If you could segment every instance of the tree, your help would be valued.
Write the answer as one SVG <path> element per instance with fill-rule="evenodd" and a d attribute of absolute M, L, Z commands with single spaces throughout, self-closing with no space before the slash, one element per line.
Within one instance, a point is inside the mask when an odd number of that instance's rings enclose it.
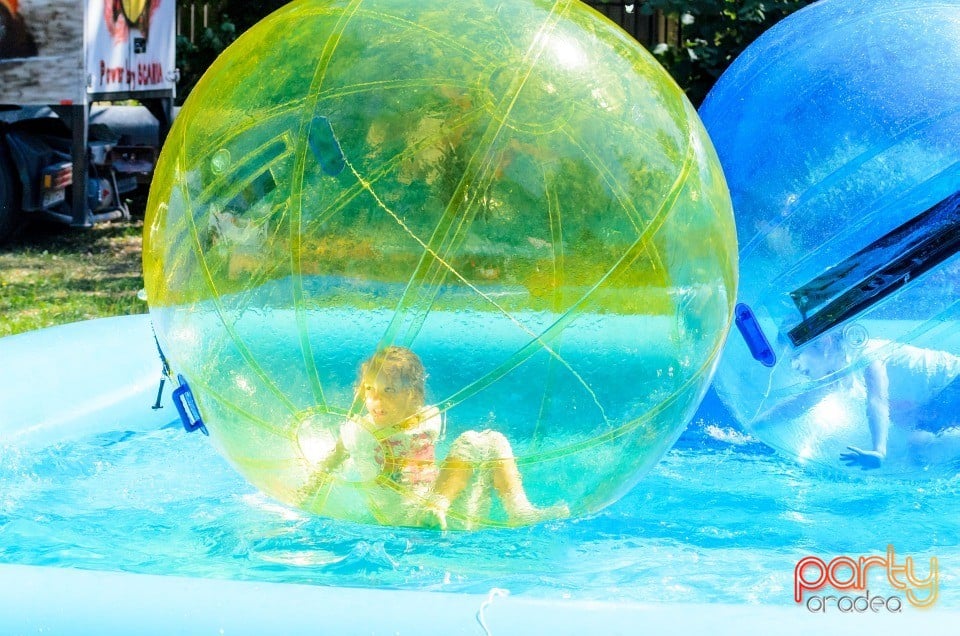
<path fill-rule="evenodd" d="M 180 71 L 180 80 L 178 84 L 178 101 L 182 103 L 207 69 L 221 52 L 246 30 L 266 16 L 287 3 L 288 0 L 221 0 L 208 3 L 208 26 L 202 29 L 193 41 L 186 35 L 177 35 L 177 66 Z M 187 7 L 194 3 L 184 0 L 180 0 L 180 5 Z"/>
<path fill-rule="evenodd" d="M 717 79 L 743 50 L 772 25 L 799 9 L 810 4 L 815 0 L 645 0 L 635 9 L 649 16 L 658 11 L 680 23 L 683 44 L 661 43 L 654 48 L 654 53 L 682 88 L 695 105 L 699 105 Z"/>
<path fill-rule="evenodd" d="M 687 94 L 693 103 L 698 105 L 720 75 L 747 46 L 768 28 L 791 13 L 813 2 L 814 0 L 598 0 L 589 4 L 613 4 L 634 7 L 633 11 L 649 16 L 659 12 L 681 25 L 682 43 L 658 43 L 653 48 L 653 52 Z M 209 25 L 192 42 L 185 36 L 178 37 L 178 65 L 181 75 L 178 91 L 180 101 L 184 99 L 216 56 L 248 28 L 270 13 L 286 4 L 286 0 L 219 0 L 208 5 Z"/>

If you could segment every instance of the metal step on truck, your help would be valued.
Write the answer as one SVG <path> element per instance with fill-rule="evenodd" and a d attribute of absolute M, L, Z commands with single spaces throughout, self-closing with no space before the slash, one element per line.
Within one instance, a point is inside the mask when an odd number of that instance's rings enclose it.
<path fill-rule="evenodd" d="M 22 221 L 32 214 L 76 227 L 89 227 L 98 222 L 130 217 L 124 195 L 149 182 L 153 167 L 172 119 L 177 73 L 175 66 L 175 0 L 0 0 L 0 244 L 7 240 Z"/>

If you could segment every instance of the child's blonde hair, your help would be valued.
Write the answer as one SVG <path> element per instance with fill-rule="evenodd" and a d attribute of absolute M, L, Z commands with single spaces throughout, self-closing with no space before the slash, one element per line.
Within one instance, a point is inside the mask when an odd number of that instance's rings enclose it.
<path fill-rule="evenodd" d="M 421 403 L 425 402 L 425 388 L 426 372 L 421 360 L 413 351 L 408 348 L 399 346 L 390 346 L 377 352 L 361 364 L 358 382 L 358 393 L 362 399 L 364 395 L 364 380 L 382 376 L 398 387 L 413 392 Z"/>

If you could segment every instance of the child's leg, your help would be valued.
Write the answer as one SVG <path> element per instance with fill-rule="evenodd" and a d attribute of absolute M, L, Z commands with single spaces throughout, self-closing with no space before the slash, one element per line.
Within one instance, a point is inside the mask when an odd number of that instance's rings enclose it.
<path fill-rule="evenodd" d="M 511 522 L 530 523 L 569 516 L 569 508 L 564 504 L 543 508 L 536 507 L 529 500 L 522 483 L 522 478 L 510 444 L 505 436 L 493 430 L 485 430 L 481 432 L 469 431 L 461 436 L 454 445 L 447 463 L 450 464 L 450 479 L 442 490 L 438 487 L 436 491 L 444 493 L 450 502 L 465 488 L 476 469 L 489 471 L 492 476 L 493 488 L 497 493 Z M 458 474 L 462 479 L 453 476 Z"/>
<path fill-rule="evenodd" d="M 493 474 L 493 484 L 511 521 L 523 523 L 533 523 L 569 516 L 569 507 L 563 503 L 543 508 L 537 507 L 530 502 L 522 483 L 522 478 L 509 441 L 500 433 L 490 430 L 484 431 Z"/>
<path fill-rule="evenodd" d="M 457 499 L 472 481 L 477 470 L 490 471 L 494 489 L 499 496 L 510 521 L 521 523 L 530 523 L 569 516 L 569 508 L 564 504 L 538 509 L 529 500 L 522 484 L 522 479 L 510 444 L 506 437 L 496 431 L 486 430 L 465 432 L 454 441 L 447 459 L 442 464 L 440 474 L 435 484 L 424 523 L 446 529 L 446 513 L 451 503 Z"/>
<path fill-rule="evenodd" d="M 915 430 L 911 432 L 909 440 L 909 450 L 915 463 L 928 466 L 945 467 L 955 463 L 960 456 L 960 426 L 954 425 L 947 427 L 935 434 L 925 430 Z"/>
<path fill-rule="evenodd" d="M 467 431 L 455 440 L 447 458 L 442 464 L 439 473 L 420 521 L 427 526 L 447 530 L 447 512 L 450 506 L 470 483 L 475 471 L 474 467 L 479 458 L 474 454 L 477 447 L 476 439 L 477 433 L 473 431 Z"/>
<path fill-rule="evenodd" d="M 910 433 L 909 448 L 915 462 L 922 464 L 939 464 L 952 463 L 960 454 L 960 423 L 957 419 L 957 411 L 960 406 L 960 378 L 957 378 L 932 400 L 922 406 L 912 413 L 914 428 Z"/>
<path fill-rule="evenodd" d="M 506 511 L 511 518 L 522 515 L 534 508 L 527 496 L 522 483 L 522 477 L 513 454 L 512 448 L 508 441 L 502 434 L 489 430 L 484 432 L 493 479 L 494 487 L 500 497 Z"/>
<path fill-rule="evenodd" d="M 434 487 L 434 493 L 451 501 L 455 500 L 468 484 L 474 473 L 474 468 L 471 461 L 451 454 L 443 463 L 438 477 Z"/>

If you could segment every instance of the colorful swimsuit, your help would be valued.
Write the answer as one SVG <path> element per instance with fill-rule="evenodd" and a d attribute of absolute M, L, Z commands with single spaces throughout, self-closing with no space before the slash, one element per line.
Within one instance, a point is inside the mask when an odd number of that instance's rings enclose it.
<path fill-rule="evenodd" d="M 443 416 L 435 406 L 426 407 L 400 426 L 392 428 L 384 437 L 368 415 L 347 421 L 341 427 L 340 436 L 349 457 L 344 468 L 360 478 L 356 481 L 376 482 L 377 486 L 365 488 L 371 510 L 381 523 L 414 524 L 439 474 L 436 458 L 436 445 L 443 431 Z"/>
<path fill-rule="evenodd" d="M 380 444 L 374 454 L 374 459 L 381 468 L 381 476 L 404 488 L 420 489 L 425 486 L 430 489 L 440 473 L 437 466 L 435 449 L 443 428 L 443 420 L 438 408 L 430 406 L 422 410 L 413 421 L 380 440 Z"/>

